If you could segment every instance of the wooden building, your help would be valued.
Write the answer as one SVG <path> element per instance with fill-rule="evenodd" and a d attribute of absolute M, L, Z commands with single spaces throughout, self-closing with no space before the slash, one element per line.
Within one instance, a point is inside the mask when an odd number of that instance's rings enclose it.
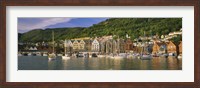
<path fill-rule="evenodd" d="M 129 52 L 133 50 L 133 43 L 129 37 L 125 42 L 124 46 L 125 44 L 125 52 Z"/>
<path fill-rule="evenodd" d="M 167 53 L 172 53 L 177 55 L 178 51 L 179 51 L 177 45 L 171 41 L 169 41 L 169 43 L 167 45 Z"/>
<path fill-rule="evenodd" d="M 182 54 L 182 40 L 179 45 L 179 54 Z"/>
<path fill-rule="evenodd" d="M 154 42 L 153 47 L 153 51 L 152 52 L 153 54 L 160 53 L 166 53 L 167 48 L 167 44 L 163 42 Z"/>

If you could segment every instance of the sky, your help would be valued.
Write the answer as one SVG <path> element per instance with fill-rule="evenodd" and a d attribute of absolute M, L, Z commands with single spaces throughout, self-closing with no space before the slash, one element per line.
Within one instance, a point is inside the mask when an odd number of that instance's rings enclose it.
<path fill-rule="evenodd" d="M 51 18 L 18 18 L 18 33 L 24 33 L 34 29 L 38 29 L 55 28 L 72 27 L 89 27 L 93 25 L 94 24 L 98 24 L 100 22 L 104 21 L 109 18 L 71 18 L 57 17 L 53 17 Z"/>

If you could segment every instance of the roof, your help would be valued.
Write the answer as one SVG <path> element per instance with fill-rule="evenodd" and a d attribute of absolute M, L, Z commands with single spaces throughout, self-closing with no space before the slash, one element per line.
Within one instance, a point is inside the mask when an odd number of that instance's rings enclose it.
<path fill-rule="evenodd" d="M 157 42 L 155 43 L 159 46 L 166 45 L 166 43 L 162 42 Z"/>

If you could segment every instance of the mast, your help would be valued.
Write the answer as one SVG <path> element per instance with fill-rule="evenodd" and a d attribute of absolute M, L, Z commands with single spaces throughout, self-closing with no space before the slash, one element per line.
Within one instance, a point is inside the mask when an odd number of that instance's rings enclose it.
<path fill-rule="evenodd" d="M 54 52 L 54 31 L 52 31 L 52 36 L 53 48 L 53 54 Z"/>
<path fill-rule="evenodd" d="M 120 52 L 120 40 L 118 35 L 118 55 Z"/>
<path fill-rule="evenodd" d="M 66 55 L 66 52 L 67 42 L 65 38 L 65 51 L 64 51 Z"/>

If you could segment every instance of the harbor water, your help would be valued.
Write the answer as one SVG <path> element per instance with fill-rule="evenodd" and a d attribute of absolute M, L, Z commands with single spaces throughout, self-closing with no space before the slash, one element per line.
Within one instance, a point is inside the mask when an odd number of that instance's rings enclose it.
<path fill-rule="evenodd" d="M 72 58 L 65 60 L 58 56 L 55 60 L 49 61 L 47 56 L 18 56 L 18 70 L 182 70 L 182 59 L 178 59 L 173 57 L 163 58 L 165 57 L 155 57 L 149 60 L 143 60 L 135 58 L 114 59 L 108 58 Z"/>

